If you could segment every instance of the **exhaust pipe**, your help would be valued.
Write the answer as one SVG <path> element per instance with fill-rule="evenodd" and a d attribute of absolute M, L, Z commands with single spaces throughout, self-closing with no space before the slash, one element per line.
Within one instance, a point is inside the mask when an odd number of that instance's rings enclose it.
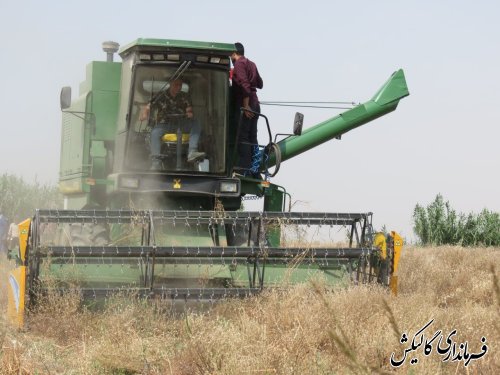
<path fill-rule="evenodd" d="M 119 44 L 116 42 L 110 41 L 106 41 L 102 43 L 102 48 L 105 53 L 106 51 L 107 57 L 107 62 L 113 62 L 113 54 L 117 52 L 119 48 Z"/>

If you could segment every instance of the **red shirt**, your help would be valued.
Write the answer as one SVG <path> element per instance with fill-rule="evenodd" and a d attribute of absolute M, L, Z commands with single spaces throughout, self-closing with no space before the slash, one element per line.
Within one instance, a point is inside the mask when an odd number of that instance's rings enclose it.
<path fill-rule="evenodd" d="M 258 104 L 258 98 L 256 92 L 257 89 L 263 89 L 263 81 L 259 74 L 258 70 L 255 64 L 244 56 L 241 56 L 234 64 L 232 79 L 233 90 L 237 105 L 241 106 L 244 98 L 249 97 L 249 104 L 252 108 Z"/>

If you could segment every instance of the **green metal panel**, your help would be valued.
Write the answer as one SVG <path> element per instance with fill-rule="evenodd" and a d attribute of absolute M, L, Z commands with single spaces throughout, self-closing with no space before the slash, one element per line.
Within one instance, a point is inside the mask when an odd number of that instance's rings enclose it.
<path fill-rule="evenodd" d="M 224 43 L 209 42 L 166 39 L 140 38 L 122 47 L 119 52 L 120 55 L 124 54 L 135 47 L 155 47 L 179 49 L 195 49 L 207 51 L 230 53 L 235 50 L 234 44 Z"/>
<path fill-rule="evenodd" d="M 82 176 L 84 173 L 84 145 L 85 121 L 81 114 L 62 112 L 62 118 L 61 141 L 60 172 L 60 180 Z M 86 99 L 85 97 L 81 97 L 74 102 L 71 108 L 71 111 L 84 112 Z"/>
<path fill-rule="evenodd" d="M 121 63 L 115 63 L 95 61 L 88 64 L 86 68 L 86 78 L 80 85 L 79 92 L 80 96 L 74 101 L 69 109 L 63 112 L 63 119 L 61 141 L 60 181 L 60 190 L 69 200 L 68 207 L 77 208 L 83 202 L 88 203 L 89 197 L 83 200 L 79 197 L 82 192 L 89 193 L 92 191 L 86 178 L 104 179 L 106 174 L 105 167 L 106 150 L 103 141 L 114 141 L 116 129 L 121 71 Z"/>
<path fill-rule="evenodd" d="M 119 95 L 118 91 L 103 91 L 93 90 L 91 97 L 91 108 L 88 108 L 89 111 L 95 114 L 95 118 L 96 122 L 95 127 L 95 131 L 92 138 L 98 140 L 115 140 L 118 109 L 118 105 Z"/>
<path fill-rule="evenodd" d="M 270 186 L 265 190 L 264 205 L 264 211 L 269 212 L 282 212 L 284 203 L 284 192 L 278 189 L 280 188 L 274 184 L 270 184 Z M 276 247 L 280 245 L 281 233 L 281 228 L 277 227 L 269 230 L 268 240 L 271 245 Z"/>
<path fill-rule="evenodd" d="M 95 61 L 87 65 L 86 76 L 86 80 L 80 84 L 80 96 L 90 92 L 90 102 L 85 111 L 94 113 L 96 124 L 92 138 L 102 140 L 113 140 L 115 136 L 118 106 L 121 71 L 121 63 L 114 63 Z"/>
<path fill-rule="evenodd" d="M 48 268 L 42 267 L 41 279 L 47 276 L 53 279 L 76 282 L 82 287 L 100 288 L 105 287 L 139 287 L 143 285 L 144 270 L 138 265 L 130 265 L 118 258 L 114 259 L 114 263 L 92 264 L 89 257 L 89 264 L 81 265 L 71 263 L 64 265 L 59 264 L 53 265 Z M 236 287 L 249 287 L 247 267 L 242 265 L 232 266 L 229 260 L 227 265 L 216 264 L 215 260 L 213 264 L 183 264 L 182 258 L 178 258 L 179 264 L 175 265 L 158 263 L 155 267 L 155 282 L 160 285 L 168 279 L 171 287 L 179 286 L 186 287 L 203 287 L 210 279 L 212 284 L 218 280 L 226 280 Z M 266 265 L 264 276 L 264 284 L 268 287 L 281 287 L 293 284 L 306 282 L 314 278 L 322 277 L 328 285 L 347 285 L 349 281 L 349 276 L 345 265 L 335 262 L 329 267 L 319 267 L 315 265 L 305 265 L 299 264 L 293 267 L 285 265 L 273 264 Z"/>
<path fill-rule="evenodd" d="M 120 85 L 121 67 L 121 63 L 115 62 L 93 61 L 86 65 L 86 79 L 80 85 L 80 95 L 90 91 L 97 91 L 101 90 L 106 91 L 119 91 Z"/>
<path fill-rule="evenodd" d="M 298 263 L 292 266 L 288 265 L 272 264 L 265 264 L 264 283 L 267 287 L 282 287 L 294 284 L 307 282 L 313 279 L 322 278 L 327 285 L 337 286 L 348 285 L 349 281 L 349 276 L 346 265 L 339 262 L 332 262 L 332 266 L 319 268 L 317 265 L 310 265 Z M 246 267 L 239 265 L 231 272 L 233 285 L 241 287 L 248 286 L 248 275 Z"/>
<path fill-rule="evenodd" d="M 272 184 L 265 190 L 264 207 L 264 211 L 277 212 L 283 212 L 284 195 L 283 191 L 280 191 L 276 185 Z"/>
<path fill-rule="evenodd" d="M 94 178 L 106 178 L 106 172 L 105 168 L 106 164 L 106 156 L 107 152 L 104 146 L 104 142 L 95 140 L 91 144 L 91 148 L 90 152 L 92 160 L 92 174 Z"/>
<path fill-rule="evenodd" d="M 263 189 L 262 181 L 258 181 L 252 178 L 241 176 L 239 178 L 241 182 L 241 193 L 243 194 L 247 194 L 259 196 L 262 196 L 264 192 L 264 187 Z"/>

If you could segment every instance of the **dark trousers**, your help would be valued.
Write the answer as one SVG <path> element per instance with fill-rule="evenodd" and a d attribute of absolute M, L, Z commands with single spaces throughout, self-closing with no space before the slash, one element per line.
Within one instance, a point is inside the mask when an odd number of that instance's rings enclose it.
<path fill-rule="evenodd" d="M 258 117 L 257 115 L 250 119 L 243 114 L 241 120 L 239 132 L 238 145 L 238 151 L 239 159 L 238 166 L 245 169 L 250 169 L 252 164 L 252 159 L 254 146 L 258 146 L 257 131 L 257 127 Z M 260 113 L 260 107 L 258 104 L 251 109 Z"/>

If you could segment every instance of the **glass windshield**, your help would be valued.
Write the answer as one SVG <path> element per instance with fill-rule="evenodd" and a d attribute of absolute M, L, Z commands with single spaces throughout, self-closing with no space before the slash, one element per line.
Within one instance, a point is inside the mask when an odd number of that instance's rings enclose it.
<path fill-rule="evenodd" d="M 183 70 L 176 66 L 137 66 L 134 77 L 127 154 L 127 170 L 150 170 L 170 172 L 192 172 L 225 173 L 226 136 L 226 111 L 228 88 L 228 72 L 220 70 L 214 70 L 192 67 Z"/>

